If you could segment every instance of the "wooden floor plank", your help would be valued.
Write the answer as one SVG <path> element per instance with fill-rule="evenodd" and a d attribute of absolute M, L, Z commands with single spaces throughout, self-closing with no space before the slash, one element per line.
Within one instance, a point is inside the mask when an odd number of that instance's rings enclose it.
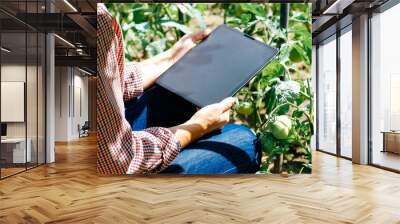
<path fill-rule="evenodd" d="M 232 176 L 124 176 L 106 177 L 97 175 L 95 167 L 96 161 L 96 138 L 90 137 L 77 141 L 56 144 L 56 163 L 40 167 L 0 181 L 0 223 L 400 223 L 400 175 L 369 166 L 355 165 L 348 161 L 318 152 L 314 153 L 313 174 L 286 177 L 276 176 L 236 175 Z"/>

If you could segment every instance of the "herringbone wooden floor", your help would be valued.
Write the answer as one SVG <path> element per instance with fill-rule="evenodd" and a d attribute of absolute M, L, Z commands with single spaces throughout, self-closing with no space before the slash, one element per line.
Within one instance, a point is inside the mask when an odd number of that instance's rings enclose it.
<path fill-rule="evenodd" d="M 314 174 L 287 177 L 276 176 L 256 176 L 252 175 L 234 176 L 190 176 L 104 177 L 97 176 L 95 170 L 96 151 L 95 147 L 96 141 L 94 137 L 66 144 L 57 144 L 57 163 L 40 167 L 7 179 L 0 181 L 0 223 L 175 223 L 375 223 L 400 223 L 400 175 L 367 166 L 352 165 L 349 161 L 340 159 L 321 153 L 314 153 Z"/>

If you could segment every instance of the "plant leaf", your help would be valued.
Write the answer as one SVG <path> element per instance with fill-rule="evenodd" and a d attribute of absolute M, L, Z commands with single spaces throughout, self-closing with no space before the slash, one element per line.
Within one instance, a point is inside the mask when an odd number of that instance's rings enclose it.
<path fill-rule="evenodd" d="M 174 21 L 163 21 L 162 20 L 161 25 L 168 28 L 172 28 L 170 27 L 176 28 L 186 34 L 191 32 L 190 28 L 189 28 L 186 26 L 178 23 Z"/>

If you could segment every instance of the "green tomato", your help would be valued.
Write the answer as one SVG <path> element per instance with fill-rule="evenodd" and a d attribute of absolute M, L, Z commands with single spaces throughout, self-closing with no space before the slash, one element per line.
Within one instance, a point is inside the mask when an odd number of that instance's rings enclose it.
<path fill-rule="evenodd" d="M 288 138 L 292 123 L 289 117 L 285 115 L 280 115 L 282 116 L 277 116 L 275 121 L 272 124 L 270 128 L 271 131 L 274 137 L 281 140 L 284 140 Z"/>
<path fill-rule="evenodd" d="M 240 114 L 247 116 L 253 113 L 254 112 L 254 108 L 252 103 L 250 102 L 245 101 L 245 102 L 240 103 L 238 108 L 237 111 Z"/>

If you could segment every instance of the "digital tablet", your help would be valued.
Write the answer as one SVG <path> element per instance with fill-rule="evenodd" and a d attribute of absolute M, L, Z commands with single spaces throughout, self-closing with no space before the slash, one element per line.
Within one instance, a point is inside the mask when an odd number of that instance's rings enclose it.
<path fill-rule="evenodd" d="M 232 96 L 268 64 L 277 54 L 278 50 L 267 45 L 237 30 L 224 25 L 219 25 L 216 29 L 212 31 L 208 37 L 198 44 L 167 70 L 157 79 L 156 83 L 160 86 L 174 93 L 199 107 L 203 107 L 210 104 L 218 102 L 227 97 Z"/>

